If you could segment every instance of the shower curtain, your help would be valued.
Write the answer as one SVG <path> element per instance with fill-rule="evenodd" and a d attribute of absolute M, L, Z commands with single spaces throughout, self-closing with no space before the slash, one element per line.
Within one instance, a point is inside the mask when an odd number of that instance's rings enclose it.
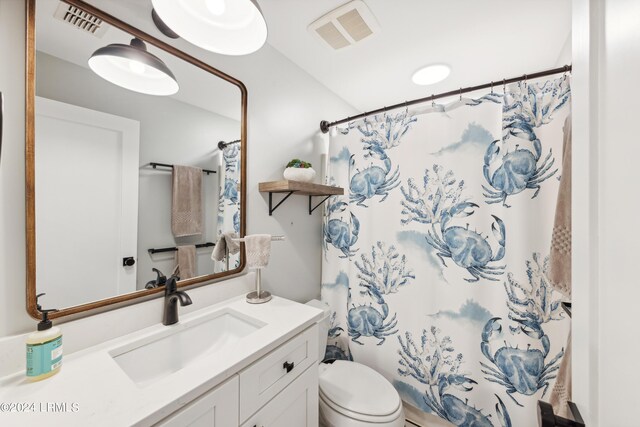
<path fill-rule="evenodd" d="M 234 232 L 239 235 L 240 231 L 240 220 L 239 216 L 240 202 L 239 194 L 240 174 L 240 144 L 235 144 L 227 145 L 222 151 L 222 165 L 220 169 L 219 180 L 220 185 L 219 192 L 219 198 L 217 216 L 217 238 L 227 232 Z M 229 255 L 229 269 L 235 269 L 239 264 L 239 253 Z M 226 271 L 226 260 L 215 262 L 214 270 L 217 272 Z"/>
<path fill-rule="evenodd" d="M 462 98 L 446 105 L 432 103 L 415 110 L 399 110 L 350 123 L 331 138 L 328 183 L 345 188 L 345 195 L 330 198 L 324 208 L 323 235 L 322 298 L 333 311 L 325 359 L 350 359 L 370 366 L 390 380 L 406 403 L 460 426 L 536 427 L 536 400 L 548 398 L 563 354 L 570 323 L 560 304 L 561 295 L 553 292 L 547 277 L 549 252 L 562 160 L 562 127 L 570 108 L 570 80 L 565 76 L 538 84 L 524 82 L 506 88 L 505 93 L 491 93 L 478 99 Z"/>

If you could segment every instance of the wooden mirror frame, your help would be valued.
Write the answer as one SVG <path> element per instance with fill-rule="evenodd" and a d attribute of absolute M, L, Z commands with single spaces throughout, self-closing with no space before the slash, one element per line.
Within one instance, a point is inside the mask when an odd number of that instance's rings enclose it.
<path fill-rule="evenodd" d="M 26 183 L 26 305 L 28 314 L 39 320 L 41 315 L 36 306 L 36 255 L 35 194 L 35 66 L 36 0 L 26 0 L 26 126 L 25 169 Z M 242 82 L 182 51 L 81 0 L 63 0 L 67 3 L 100 18 L 105 22 L 130 34 L 156 47 L 238 87 L 241 94 L 241 139 L 240 214 L 240 236 L 245 236 L 246 229 L 247 120 L 247 90 Z M 58 318 L 97 309 L 103 309 L 111 305 L 129 302 L 163 292 L 164 287 L 142 290 L 66 308 L 50 314 L 49 318 Z M 216 273 L 179 281 L 177 286 L 184 287 L 234 275 L 242 272 L 246 262 L 245 251 L 242 243 L 240 255 L 240 265 L 235 269 L 220 273 Z"/>

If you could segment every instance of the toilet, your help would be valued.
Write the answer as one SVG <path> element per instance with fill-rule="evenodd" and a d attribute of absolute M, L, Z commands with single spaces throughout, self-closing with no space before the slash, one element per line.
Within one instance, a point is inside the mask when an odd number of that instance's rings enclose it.
<path fill-rule="evenodd" d="M 320 427 L 403 427 L 405 423 L 404 413 L 401 400 L 396 390 L 387 379 L 373 369 L 357 362 L 338 360 L 332 363 L 322 363 L 325 353 L 325 347 L 328 335 L 330 310 L 327 305 L 317 300 L 311 300 L 307 304 L 325 311 L 319 326 L 319 400 Z"/>

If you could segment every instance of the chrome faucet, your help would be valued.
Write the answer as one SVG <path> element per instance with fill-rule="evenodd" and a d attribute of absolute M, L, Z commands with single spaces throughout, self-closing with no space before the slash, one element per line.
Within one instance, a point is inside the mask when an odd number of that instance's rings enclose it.
<path fill-rule="evenodd" d="M 173 275 L 166 281 L 165 288 L 165 297 L 164 306 L 163 325 L 171 325 L 178 322 L 178 300 L 181 306 L 186 306 L 192 304 L 191 298 L 183 291 L 177 291 L 177 281 L 180 277 Z"/>

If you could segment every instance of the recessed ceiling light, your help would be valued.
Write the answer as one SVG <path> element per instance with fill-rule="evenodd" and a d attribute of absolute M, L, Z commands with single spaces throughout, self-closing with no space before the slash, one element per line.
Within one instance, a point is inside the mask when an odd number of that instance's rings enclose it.
<path fill-rule="evenodd" d="M 418 70 L 413 74 L 412 79 L 413 82 L 418 85 L 430 85 L 441 81 L 445 79 L 449 76 L 451 70 L 450 67 L 444 64 L 432 64 L 424 67 Z"/>

